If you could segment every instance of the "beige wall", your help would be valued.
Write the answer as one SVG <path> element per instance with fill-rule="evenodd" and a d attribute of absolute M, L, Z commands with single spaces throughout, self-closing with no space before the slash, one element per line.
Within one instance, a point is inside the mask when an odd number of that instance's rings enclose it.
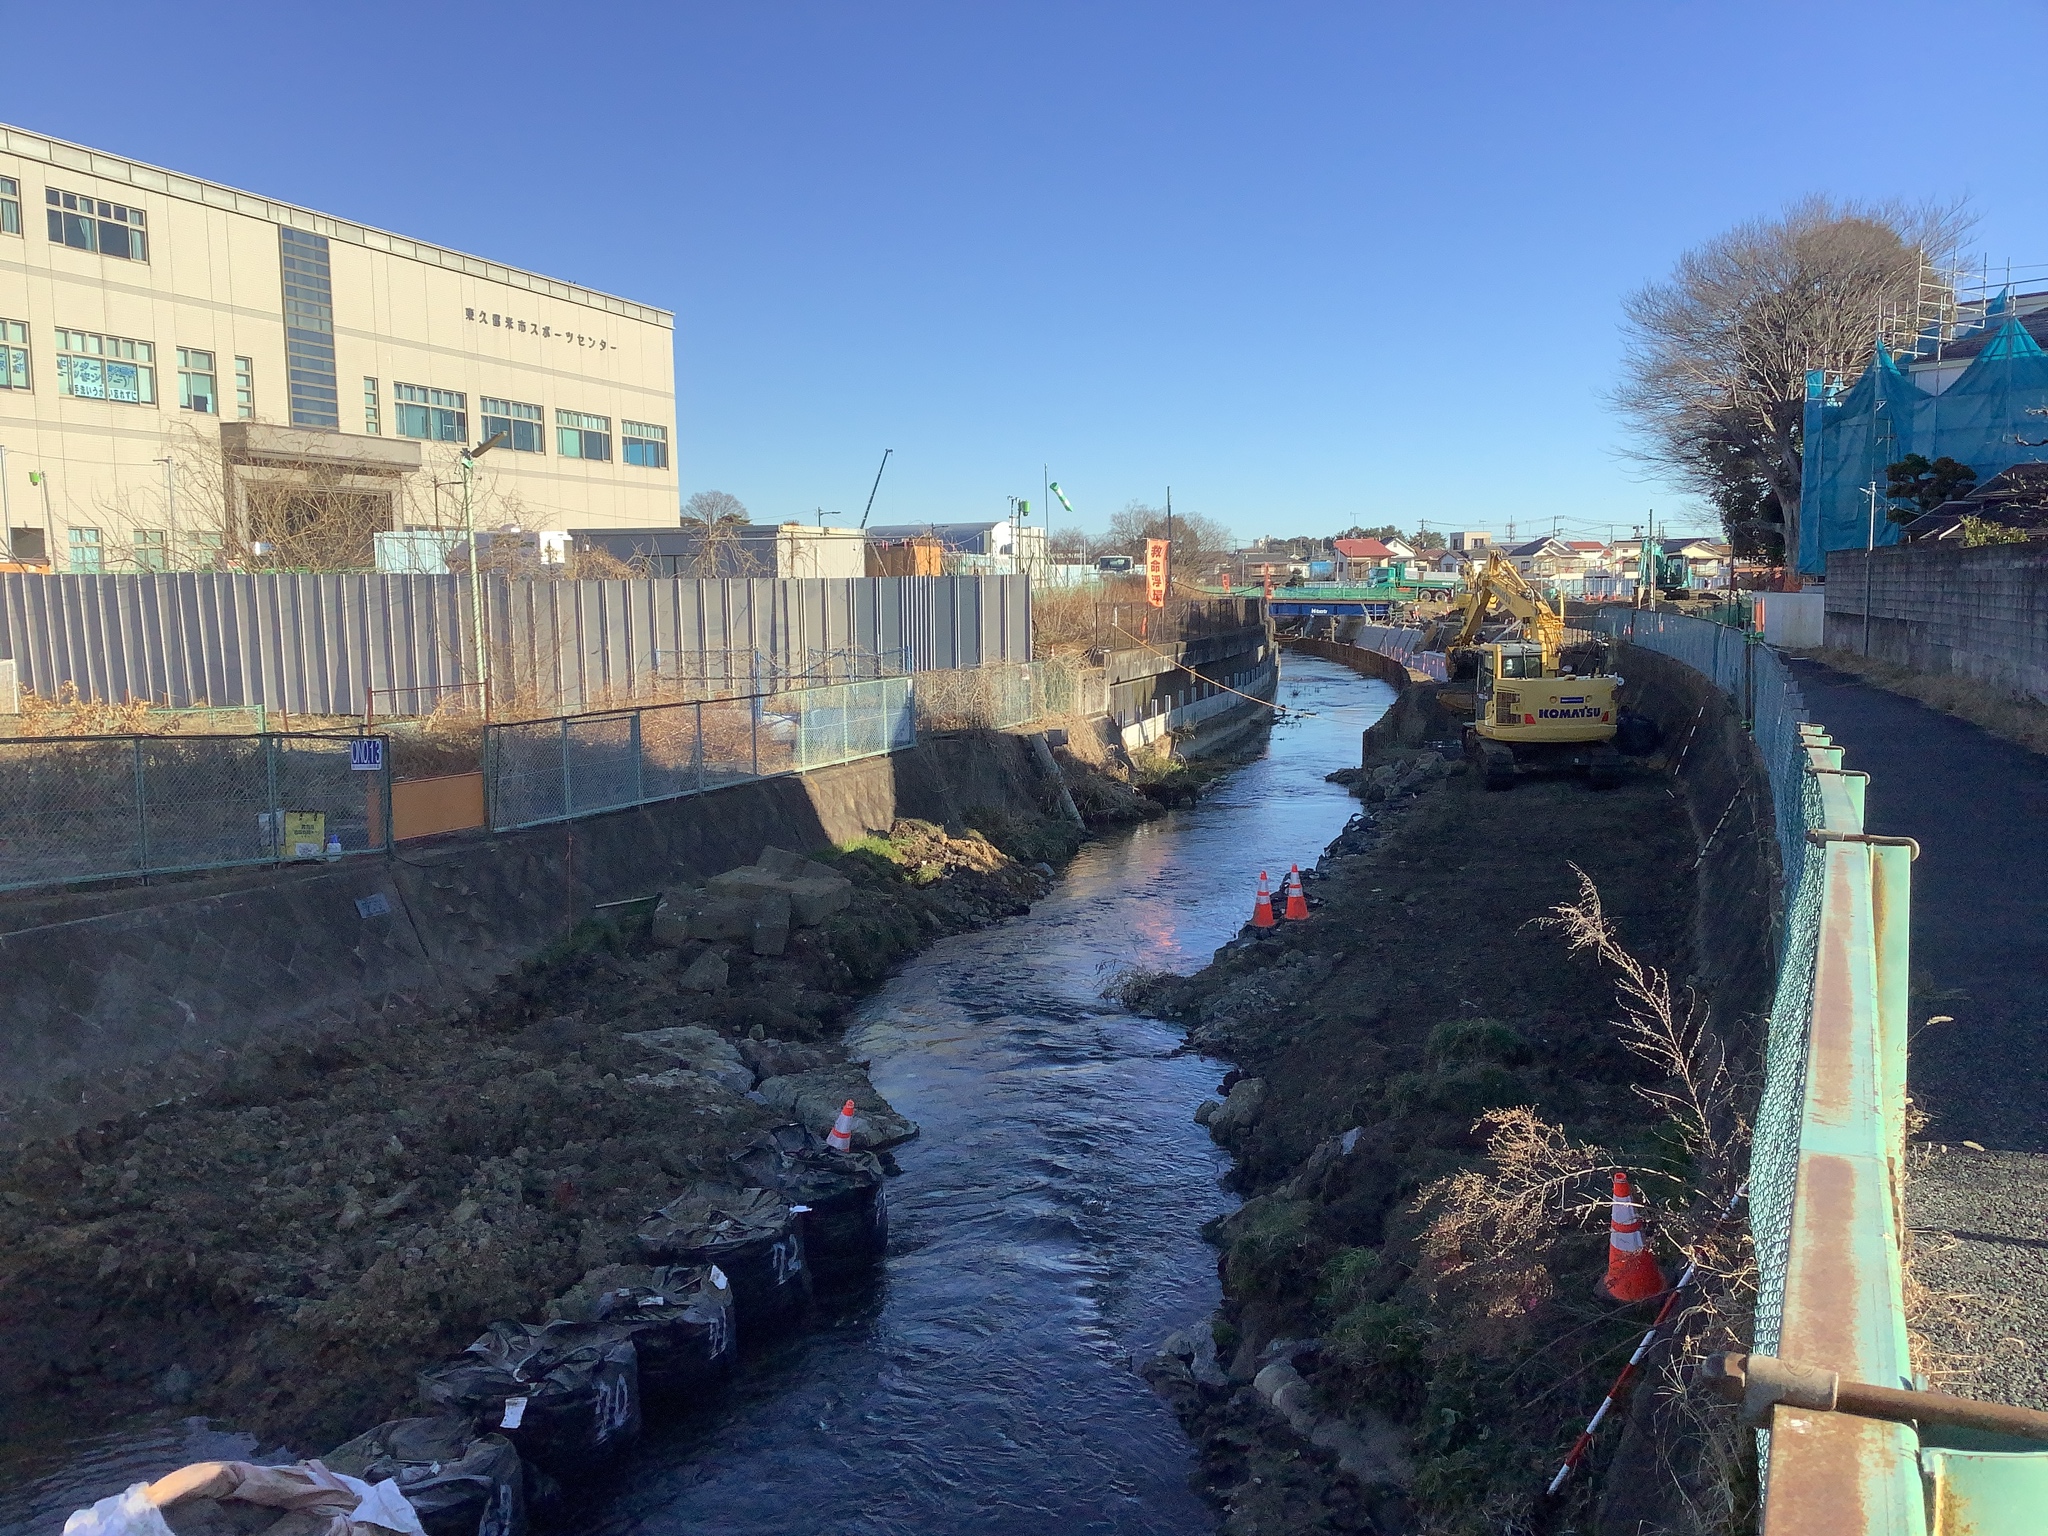
<path fill-rule="evenodd" d="M 136 527 L 166 526 L 163 456 L 178 460 L 179 527 L 212 526 L 219 422 L 236 418 L 234 357 L 253 362 L 255 420 L 289 423 L 279 224 L 326 235 L 332 269 L 335 361 L 341 433 L 365 433 L 363 379 L 377 379 L 382 435 L 396 437 L 398 382 L 465 394 L 470 440 L 481 437 L 481 398 L 487 395 L 541 406 L 545 453 L 495 452 L 480 462 L 481 520 L 495 522 L 516 509 L 526 527 L 670 526 L 678 515 L 672 319 L 668 312 L 1 126 L 0 174 L 20 182 L 21 233 L 0 235 L 0 317 L 28 324 L 33 386 L 27 393 L 0 388 L 0 443 L 7 448 L 6 486 L 13 526 L 43 525 L 43 505 L 27 471 L 47 471 L 60 563 L 69 526 L 99 526 L 114 570 Z M 142 406 L 58 394 L 54 333 L 59 327 L 152 342 L 157 402 Z M 69 248 L 46 238 L 46 186 L 143 210 L 151 249 L 146 263 Z M 564 459 L 557 453 L 557 408 L 610 418 L 611 461 Z M 179 408 L 177 348 L 212 351 L 219 398 L 214 416 Z M 667 469 L 640 468 L 623 462 L 622 421 L 663 425 L 670 436 Z M 455 443 L 423 443 L 424 465 L 411 488 L 416 521 L 432 521 L 437 500 L 428 480 L 451 477 Z M 438 499 L 441 516 L 455 516 L 454 492 Z"/>

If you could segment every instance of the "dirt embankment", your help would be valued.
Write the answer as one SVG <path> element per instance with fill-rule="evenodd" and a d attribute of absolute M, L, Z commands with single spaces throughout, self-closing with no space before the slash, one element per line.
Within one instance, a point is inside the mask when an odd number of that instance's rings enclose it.
<path fill-rule="evenodd" d="M 1383 757 L 1353 779 L 1371 808 L 1332 846 L 1311 883 L 1311 920 L 1234 941 L 1196 976 L 1135 982 L 1127 1000 L 1188 1024 L 1190 1045 L 1237 1064 L 1198 1115 L 1233 1154 L 1245 1205 L 1213 1229 L 1226 1296 L 1207 1339 L 1183 1334 L 1147 1371 L 1203 1448 L 1199 1485 L 1223 1506 L 1225 1532 L 1515 1529 L 1642 1329 L 1642 1319 L 1592 1297 L 1606 1257 L 1598 1178 L 1611 1161 L 1631 1167 L 1674 1199 L 1686 1176 L 1668 1124 L 1634 1090 L 1663 1080 L 1617 1038 L 1614 976 L 1536 921 L 1580 895 L 1574 862 L 1593 880 L 1625 948 L 1684 982 L 1692 973 L 1694 829 L 1665 772 L 1635 764 L 1615 791 L 1594 794 L 1578 779 L 1525 781 L 1508 793 L 1484 793 L 1470 774 L 1388 731 Z M 1527 1187 L 1561 1166 L 1582 1170 L 1553 1189 Z"/>
<path fill-rule="evenodd" d="M 417 1026 L 325 1043 L 251 1069 L 213 1092 L 0 1157 L 0 1407 L 10 1425 L 75 1431 L 157 1404 L 184 1404 L 313 1454 L 411 1406 L 416 1368 L 463 1348 L 494 1318 L 532 1318 L 591 1267 L 630 1258 L 636 1224 L 691 1183 L 724 1173 L 727 1154 L 762 1128 L 785 1119 L 746 1086 L 845 1065 L 836 1022 L 853 999 L 930 940 L 1027 910 L 1083 836 L 1069 820 L 1012 816 L 977 831 L 911 822 L 823 857 L 855 885 L 851 907 L 790 935 L 783 955 L 758 957 L 748 943 L 655 945 L 644 911 L 615 923 L 591 922 L 484 998 Z M 688 1025 L 716 1032 L 709 1071 L 691 1071 L 630 1035 Z M 1146 806 L 1124 786 L 1091 786 L 1100 816 L 1136 816 Z M 727 964 L 723 984 L 697 991 L 682 978 L 714 947 Z"/>

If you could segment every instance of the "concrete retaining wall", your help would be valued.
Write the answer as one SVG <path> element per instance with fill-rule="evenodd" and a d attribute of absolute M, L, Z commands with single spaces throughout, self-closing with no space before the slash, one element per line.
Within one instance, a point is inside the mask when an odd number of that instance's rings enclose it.
<path fill-rule="evenodd" d="M 1060 815 L 1024 738 L 992 733 L 954 733 L 887 756 L 509 835 L 459 834 L 384 856 L 230 874 L 153 886 L 24 898 L 0 905 L 0 1141 L 57 1135 L 224 1081 L 245 1057 L 311 1050 L 330 1032 L 394 1027 L 487 988 L 606 902 L 647 895 L 751 861 L 767 843 L 808 851 L 852 840 L 906 816 L 960 826 L 977 807 Z"/>
<path fill-rule="evenodd" d="M 1903 545 L 1873 552 L 1837 551 L 1827 557 L 1825 645 L 1860 652 L 1921 672 L 1961 674 L 2048 701 L 2048 545 L 2037 543 L 1950 549 Z M 1866 561 L 1869 591 L 1867 641 L 1865 618 Z"/>

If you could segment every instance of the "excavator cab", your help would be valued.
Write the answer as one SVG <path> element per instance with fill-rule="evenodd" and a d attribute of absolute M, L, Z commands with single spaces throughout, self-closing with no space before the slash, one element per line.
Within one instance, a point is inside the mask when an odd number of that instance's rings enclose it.
<path fill-rule="evenodd" d="M 1510 787 L 1519 773 L 1544 769 L 1585 770 L 1594 788 L 1607 788 L 1619 781 L 1620 757 L 1613 744 L 1619 710 L 1614 695 L 1618 679 L 1606 674 L 1579 675 L 1556 668 L 1541 643 L 1507 641 L 1479 647 L 1473 724 L 1466 729 L 1465 749 L 1490 790 Z"/>

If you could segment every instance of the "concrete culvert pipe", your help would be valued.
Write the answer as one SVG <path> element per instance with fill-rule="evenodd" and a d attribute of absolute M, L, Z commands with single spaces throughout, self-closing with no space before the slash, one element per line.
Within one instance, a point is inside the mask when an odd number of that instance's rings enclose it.
<path fill-rule="evenodd" d="M 469 1415 L 483 1428 L 504 1434 L 525 1459 L 566 1482 L 584 1481 L 602 1473 L 637 1440 L 642 1425 L 637 1357 L 630 1330 L 612 1326 L 557 1321 L 539 1325 L 498 1321 L 459 1358 L 419 1373 L 421 1404 L 428 1412 Z"/>
<path fill-rule="evenodd" d="M 783 1196 L 767 1189 L 701 1185 L 681 1196 L 643 1222 L 637 1234 L 638 1247 L 650 1261 L 675 1265 L 717 1265 L 732 1283 L 738 1326 L 754 1339 L 803 1312 L 811 1297 L 811 1278 L 799 1216 Z"/>

